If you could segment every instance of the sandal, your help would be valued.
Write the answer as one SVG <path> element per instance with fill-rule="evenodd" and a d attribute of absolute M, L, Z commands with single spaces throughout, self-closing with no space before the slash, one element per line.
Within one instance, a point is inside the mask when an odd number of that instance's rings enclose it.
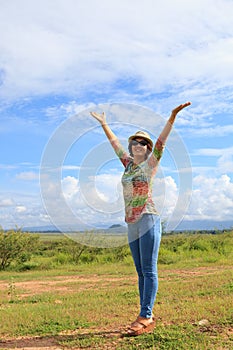
<path fill-rule="evenodd" d="M 141 335 L 141 334 L 150 332 L 154 329 L 155 325 L 155 321 L 153 316 L 151 319 L 141 318 L 143 317 L 138 317 L 135 322 L 132 323 L 127 333 L 130 336 L 136 336 Z"/>

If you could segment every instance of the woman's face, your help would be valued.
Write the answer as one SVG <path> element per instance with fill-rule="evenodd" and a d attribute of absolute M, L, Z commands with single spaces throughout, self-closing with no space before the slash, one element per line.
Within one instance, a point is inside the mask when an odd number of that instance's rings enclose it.
<path fill-rule="evenodd" d="M 132 152 L 133 156 L 140 156 L 145 157 L 147 153 L 147 143 L 145 139 L 141 138 L 137 138 L 133 140 L 132 141 Z"/>

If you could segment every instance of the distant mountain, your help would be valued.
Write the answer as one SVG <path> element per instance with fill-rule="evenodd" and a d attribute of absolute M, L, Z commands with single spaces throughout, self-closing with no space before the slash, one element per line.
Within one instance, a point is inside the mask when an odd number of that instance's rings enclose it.
<path fill-rule="evenodd" d="M 110 233 L 126 233 L 127 231 L 127 227 L 126 225 L 114 224 L 112 225 L 107 229 L 104 230 L 105 232 Z"/>
<path fill-rule="evenodd" d="M 31 232 L 55 232 L 53 233 L 61 232 L 58 228 L 52 225 L 47 225 L 49 226 L 42 226 L 28 227 L 24 227 L 23 226 L 22 231 Z"/>
<path fill-rule="evenodd" d="M 112 232 L 115 233 L 123 233 L 127 232 L 127 227 L 126 225 L 114 224 L 112 225 L 107 229 L 104 230 L 108 232 L 110 233 Z"/>
<path fill-rule="evenodd" d="M 123 225 L 118 224 L 114 224 L 110 226 L 109 229 L 115 228 L 124 227 Z"/>
<path fill-rule="evenodd" d="M 182 231 L 186 230 L 190 231 L 195 230 L 216 230 L 233 229 L 233 220 L 225 221 L 219 221 L 203 220 L 187 221 L 183 220 L 175 229 L 175 231 Z"/>
<path fill-rule="evenodd" d="M 117 233 L 125 233 L 127 229 L 127 227 L 123 225 L 118 224 L 114 224 L 109 227 L 108 228 L 99 226 L 95 227 L 74 227 L 69 227 L 66 225 L 57 227 L 53 225 L 41 226 L 29 227 L 25 227 L 21 230 L 26 232 L 41 232 L 48 233 L 46 232 L 52 233 L 56 233 L 60 232 L 60 233 L 64 232 L 81 231 L 79 232 L 86 231 L 90 231 L 95 230 L 93 231 L 99 232 L 112 233 L 110 232 Z"/>
<path fill-rule="evenodd" d="M 127 225 L 114 224 L 107 228 L 99 225 L 95 228 L 94 226 L 89 228 L 85 227 L 81 227 L 73 228 L 66 225 L 59 227 L 59 229 L 53 225 L 44 226 L 30 227 L 25 227 L 21 230 L 31 232 L 47 232 L 54 233 L 61 232 L 83 231 L 92 230 L 101 233 L 123 233 L 127 232 Z M 186 231 L 201 230 L 216 230 L 233 229 L 233 220 L 229 221 L 222 221 L 200 220 L 196 220 L 194 221 L 183 221 L 172 231 L 183 231 L 188 230 Z M 169 232 L 169 226 L 167 230 Z"/>

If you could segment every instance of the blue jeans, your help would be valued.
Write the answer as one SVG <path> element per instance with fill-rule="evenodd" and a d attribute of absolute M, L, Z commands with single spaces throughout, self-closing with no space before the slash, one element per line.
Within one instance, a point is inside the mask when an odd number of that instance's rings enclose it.
<path fill-rule="evenodd" d="M 158 283 L 157 264 L 159 249 L 161 238 L 161 221 L 159 215 L 145 214 L 136 223 L 128 224 L 128 239 L 130 248 L 136 269 L 138 276 L 138 280 L 140 300 L 140 317 L 150 318 L 152 315 L 153 308 L 158 288 Z"/>

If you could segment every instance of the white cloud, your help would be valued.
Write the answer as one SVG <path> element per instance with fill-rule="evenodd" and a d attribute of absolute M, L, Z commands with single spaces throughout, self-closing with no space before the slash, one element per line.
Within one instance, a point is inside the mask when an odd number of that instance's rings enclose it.
<path fill-rule="evenodd" d="M 70 116 L 90 107 L 94 96 L 96 101 L 126 101 L 138 103 L 146 101 L 147 106 L 151 107 L 159 113 L 167 115 L 175 105 L 186 100 L 194 101 L 192 107 L 180 115 L 176 124 L 180 131 L 193 136 L 227 136 L 233 132 L 231 121 L 220 126 L 213 118 L 216 113 L 232 114 L 233 37 L 232 32 L 233 3 L 226 0 L 221 1 L 199 0 L 186 2 L 166 0 L 158 2 L 148 0 L 143 3 L 139 1 L 101 1 L 101 5 L 91 0 L 80 3 L 72 0 L 46 1 L 34 4 L 27 0 L 23 0 L 20 7 L 17 1 L 2 4 L 0 18 L 3 34 L 0 45 L 0 71 L 2 75 L 1 95 L 2 99 L 16 99 L 20 97 L 29 97 L 59 94 L 71 97 L 71 102 L 46 107 L 44 113 L 54 122 Z M 157 92 L 166 94 L 161 96 L 159 105 L 153 95 Z M 86 96 L 87 104 L 82 99 L 82 95 Z M 83 122 L 87 125 L 87 117 Z"/>
<path fill-rule="evenodd" d="M 117 177 L 113 177 L 109 174 L 101 174 L 99 178 L 96 178 L 96 183 L 100 188 L 100 192 L 96 191 L 92 184 L 83 187 L 81 192 L 77 179 L 69 175 L 63 179 L 63 196 L 59 197 L 58 190 L 54 184 L 47 182 L 47 186 L 48 190 L 47 195 L 49 199 L 46 204 L 52 205 L 47 214 L 37 196 L 25 196 L 13 193 L 9 196 L 1 199 L 0 204 L 1 209 L 0 214 L 1 225 L 6 228 L 18 226 L 22 227 L 29 226 L 33 226 L 48 225 L 52 222 L 59 225 L 65 224 L 71 228 L 82 225 L 85 227 L 98 224 L 109 226 L 114 223 L 124 223 L 124 209 L 123 200 Z M 233 183 L 227 175 L 223 175 L 219 177 L 208 177 L 200 175 L 193 178 L 193 189 L 191 195 L 191 203 L 188 209 L 182 206 L 182 197 L 180 208 L 175 208 L 180 195 L 185 197 L 187 193 L 182 194 L 174 179 L 170 175 L 163 178 L 156 177 L 154 183 L 154 200 L 157 208 L 161 214 L 162 220 L 169 221 L 173 215 L 174 209 L 181 219 L 194 220 L 201 220 L 206 219 L 223 221 L 232 219 L 233 197 Z M 118 195 L 121 196 L 119 201 Z"/>
<path fill-rule="evenodd" d="M 75 178 L 71 176 L 66 176 L 62 181 L 62 186 L 63 194 L 67 201 L 70 197 L 71 198 L 77 194 L 79 190 L 78 185 L 78 179 Z"/>
<path fill-rule="evenodd" d="M 31 181 L 38 180 L 39 178 L 38 173 L 37 173 L 30 171 L 26 171 L 16 174 L 16 179 L 26 181 Z"/>
<path fill-rule="evenodd" d="M 233 125 L 226 125 L 222 126 L 215 124 L 214 126 L 212 122 L 212 125 L 210 125 L 207 127 L 204 126 L 199 124 L 196 124 L 196 128 L 190 128 L 187 126 L 184 131 L 187 135 L 187 133 L 193 136 L 204 137 L 204 136 L 213 137 L 220 137 L 229 136 L 233 134 Z"/>
<path fill-rule="evenodd" d="M 12 207 L 14 204 L 14 200 L 13 202 L 12 198 L 4 198 L 0 199 L 0 207 Z"/>
<path fill-rule="evenodd" d="M 46 188 L 50 189 L 47 193 L 47 203 L 49 203 L 49 212 L 52 213 L 52 221 L 64 224 L 75 225 L 75 221 L 87 225 L 99 223 L 109 225 L 113 224 L 116 220 L 124 222 L 124 204 L 120 180 L 121 174 L 111 172 L 99 174 L 89 178 L 86 182 L 80 183 L 75 177 L 69 176 L 62 179 L 62 189 L 65 201 L 60 197 L 58 188 L 54 185 L 48 183 Z M 169 219 L 177 203 L 179 192 L 178 188 L 174 180 L 170 175 L 164 178 L 156 178 L 154 184 L 154 198 L 156 206 L 163 218 Z M 68 214 L 64 215 L 65 211 Z"/>
<path fill-rule="evenodd" d="M 43 225 L 46 214 L 41 202 L 39 194 L 28 195 L 21 193 L 13 193 L 1 194 L 2 199 L 0 201 L 0 223 L 2 227 L 6 229 L 10 228 L 30 226 L 38 226 Z M 52 223 L 47 216 L 47 223 Z"/>
<path fill-rule="evenodd" d="M 15 209 L 17 213 L 22 213 L 26 212 L 27 208 L 26 207 L 22 205 L 18 205 L 18 207 L 17 205 Z"/>
<path fill-rule="evenodd" d="M 228 154 L 229 150 L 232 154 L 233 153 L 233 149 L 232 147 L 230 148 L 223 149 L 215 148 L 203 148 L 195 150 L 196 151 L 192 153 L 195 155 L 212 156 L 216 157 L 220 156 L 224 153 L 227 152 Z"/>
<path fill-rule="evenodd" d="M 232 82 L 232 30 L 233 4 L 226 0 L 220 1 L 202 0 L 174 2 L 170 0 L 158 2 L 148 0 L 143 3 L 139 1 L 102 1 L 98 4 L 92 0 L 81 2 L 70 0 L 34 3 L 27 1 L 4 3 L 1 8 L 1 24 L 3 36 L 0 44 L 2 77 L 2 96 L 22 96 L 53 92 L 68 94 L 80 93 L 86 88 L 93 90 L 101 86 L 109 89 L 108 84 L 126 77 L 137 80 L 141 86 L 147 90 L 161 91 L 168 86 L 178 89 L 181 84 L 188 86 L 195 81 Z"/>
<path fill-rule="evenodd" d="M 224 148 L 206 148 L 198 149 L 193 152 L 194 155 L 200 155 L 206 157 L 217 157 L 217 159 L 216 166 L 214 167 L 199 168 L 193 169 L 196 172 L 200 172 L 208 170 L 217 174 L 229 174 L 233 172 L 233 147 L 228 147 Z"/>
<path fill-rule="evenodd" d="M 217 166 L 220 173 L 226 173 L 228 174 L 233 173 L 233 152 L 229 153 L 226 152 L 221 155 L 217 162 Z"/>
<path fill-rule="evenodd" d="M 74 165 L 63 165 L 61 169 L 63 170 L 61 171 L 68 170 L 78 170 L 76 171 L 80 170 L 80 166 Z"/>
<path fill-rule="evenodd" d="M 44 120 L 54 123 L 78 113 L 77 119 L 64 134 L 64 139 L 60 139 L 59 147 L 79 133 L 84 140 L 84 132 L 94 132 L 94 122 L 80 111 L 94 107 L 92 101 L 99 103 L 119 101 L 145 105 L 166 116 L 179 103 L 189 100 L 193 102 L 192 106 L 181 113 L 175 125 L 190 144 L 199 138 L 200 143 L 208 137 L 213 138 L 210 142 L 215 142 L 213 148 L 203 148 L 195 153 L 203 158 L 216 156 L 216 166 L 201 163 L 193 169 L 196 174 L 205 173 L 206 179 L 213 178 L 212 187 L 222 185 L 230 189 L 232 184 L 218 177 L 233 172 L 233 154 L 230 137 L 233 131 L 232 119 L 233 37 L 232 28 L 233 2 L 226 0 L 164 1 L 141 0 L 95 1 L 57 0 L 34 2 L 27 0 L 12 0 L 1 3 L 0 22 L 1 37 L 0 48 L 0 60 L 1 110 L 9 106 L 10 115 L 3 115 L 0 130 L 4 136 L 14 129 L 20 137 L 28 132 L 47 137 L 51 128 Z M 112 214 L 107 212 L 120 208 L 122 202 L 118 174 L 114 178 L 107 173 L 96 176 L 94 188 L 84 182 L 80 191 L 80 184 L 75 177 L 69 176 L 62 179 L 62 194 L 59 185 L 48 178 L 46 193 L 54 210 L 60 218 L 68 221 L 72 218 L 59 205 L 65 197 L 72 210 L 81 217 L 93 222 L 97 209 L 99 219 L 107 222 Z M 114 128 L 126 140 L 129 132 L 139 125 L 157 135 L 165 122 L 155 117 L 155 113 L 134 114 L 135 108 L 118 108 L 112 104 L 109 108 L 108 120 L 115 122 Z M 16 194 L 0 202 L 3 217 L 8 222 L 40 222 L 48 219 L 38 199 L 29 201 L 23 194 L 19 198 Z M 159 185 L 158 202 L 165 215 L 171 215 L 177 199 L 179 187 L 171 177 L 165 177 L 166 186 Z M 197 181 L 194 189 L 193 216 L 198 211 L 211 216 L 211 209 L 215 213 L 215 202 L 207 203 L 203 188 Z M 10 170 L 18 169 L 18 174 L 13 176 L 18 180 L 31 181 L 38 179 L 35 168 L 16 165 L 0 165 L 5 172 L 5 179 L 9 179 Z M 219 138 L 226 137 L 224 149 L 217 149 Z M 80 166 L 64 165 L 61 170 L 80 170 Z M 10 208 L 14 204 L 7 220 L 4 207 Z M 14 211 L 16 203 L 27 211 Z M 229 216 L 227 210 L 221 212 L 222 218 Z M 199 207 L 197 198 L 207 204 Z M 225 194 L 226 204 L 232 199 Z M 89 148 L 88 134 L 85 139 Z M 173 132 L 169 142 L 175 137 Z M 118 218 L 124 216 L 119 211 Z M 59 99 L 59 94 L 65 98 Z M 34 164 L 39 164 L 38 158 Z M 93 178 L 88 180 L 93 184 Z"/>
<path fill-rule="evenodd" d="M 0 164 L 0 169 L 3 170 L 13 170 L 17 168 L 17 166 L 16 165 L 4 164 Z"/>
<path fill-rule="evenodd" d="M 84 181 L 79 182 L 75 177 L 69 176 L 65 177 L 62 181 L 62 186 L 63 194 L 68 204 L 73 212 L 79 215 L 80 211 L 84 210 L 89 208 L 90 214 L 92 211 L 93 215 L 92 222 L 97 213 L 102 213 L 98 215 L 106 214 L 108 215 L 117 213 L 122 210 L 123 206 L 122 192 L 120 182 L 120 174 L 99 174 L 95 176 L 91 176 Z"/>
<path fill-rule="evenodd" d="M 97 194 L 101 196 L 103 200 L 109 203 L 112 203 L 116 201 L 117 201 L 120 197 L 122 201 L 121 177 L 121 173 L 114 174 L 105 173 L 97 175 L 94 178 Z"/>
<path fill-rule="evenodd" d="M 153 190 L 154 196 L 154 200 L 156 207 L 161 214 L 161 216 L 165 218 L 169 218 L 173 211 L 176 205 L 178 198 L 178 190 L 177 185 L 174 180 L 171 176 L 167 176 L 164 178 L 160 178 L 156 177 L 154 181 Z"/>
<path fill-rule="evenodd" d="M 192 201 L 190 206 L 189 213 L 186 218 L 194 220 L 195 219 L 199 220 L 206 219 L 223 221 L 224 220 L 232 220 L 233 198 L 233 184 L 230 179 L 228 175 L 223 175 L 218 178 L 205 177 L 200 175 L 194 178 L 194 187 L 192 195 Z"/>
<path fill-rule="evenodd" d="M 71 102 L 64 104 L 59 105 L 61 106 L 51 107 L 47 108 L 45 113 L 50 119 L 57 120 L 63 118 L 63 119 L 74 116 L 74 115 L 79 114 L 80 117 L 81 115 L 80 111 L 81 112 L 95 106 L 93 103 L 81 104 L 79 104 L 75 101 L 71 101 Z"/>

